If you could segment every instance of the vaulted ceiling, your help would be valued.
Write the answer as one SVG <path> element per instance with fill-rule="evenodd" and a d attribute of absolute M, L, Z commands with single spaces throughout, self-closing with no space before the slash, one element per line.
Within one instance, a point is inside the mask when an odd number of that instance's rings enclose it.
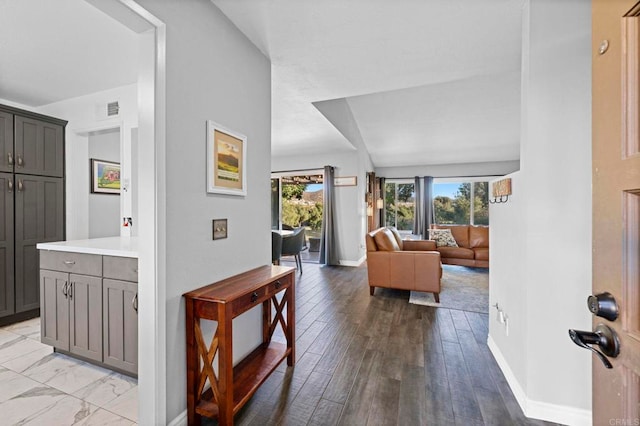
<path fill-rule="evenodd" d="M 322 104 L 324 112 L 334 102 L 348 103 L 353 128 L 357 129 L 376 167 L 515 160 L 519 158 L 521 31 L 522 0 L 325 0 L 211 0 L 272 61 L 272 151 L 274 155 L 308 155 L 320 152 L 354 151 L 354 146 L 315 105 Z M 9 58 L 0 61 L 0 98 L 34 107 L 69 98 L 134 83 L 136 79 L 137 46 L 135 34 L 83 0 L 0 0 L 0 58 Z"/>

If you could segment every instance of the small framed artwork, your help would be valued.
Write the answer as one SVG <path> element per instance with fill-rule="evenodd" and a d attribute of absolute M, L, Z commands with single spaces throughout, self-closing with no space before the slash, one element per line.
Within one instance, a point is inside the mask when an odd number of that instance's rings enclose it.
<path fill-rule="evenodd" d="M 212 121 L 207 121 L 207 192 L 231 195 L 245 196 L 247 192 L 246 172 L 247 150 L 246 146 L 247 138 L 243 135 L 226 128 Z"/>
<path fill-rule="evenodd" d="M 120 178 L 121 167 L 119 163 L 95 159 L 91 159 L 91 193 L 102 194 L 120 195 L 120 191 L 121 187 Z"/>
<path fill-rule="evenodd" d="M 356 186 L 357 184 L 357 177 L 355 176 L 348 176 L 346 177 L 334 177 L 334 186 Z"/>
<path fill-rule="evenodd" d="M 213 240 L 222 239 L 227 238 L 227 219 L 214 219 L 213 222 Z"/>

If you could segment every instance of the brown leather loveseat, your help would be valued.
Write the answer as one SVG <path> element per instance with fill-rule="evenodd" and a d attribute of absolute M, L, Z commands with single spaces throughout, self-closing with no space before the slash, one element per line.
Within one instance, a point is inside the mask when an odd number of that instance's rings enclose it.
<path fill-rule="evenodd" d="M 434 298 L 438 303 L 441 286 L 440 280 L 442 275 L 441 258 L 434 241 L 422 240 L 402 240 L 399 234 L 395 228 L 380 228 L 366 234 L 368 277 L 371 295 L 373 295 L 376 287 L 381 287 L 434 293 Z"/>
<path fill-rule="evenodd" d="M 432 225 L 432 229 L 450 229 L 458 247 L 452 247 L 442 246 L 436 248 L 440 253 L 442 263 L 456 265 L 489 268 L 489 226 L 460 225 Z"/>

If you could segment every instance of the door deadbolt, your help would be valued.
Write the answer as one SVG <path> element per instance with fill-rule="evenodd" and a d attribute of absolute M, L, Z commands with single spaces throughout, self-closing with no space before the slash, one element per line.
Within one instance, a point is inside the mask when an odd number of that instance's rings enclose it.
<path fill-rule="evenodd" d="M 588 296 L 587 302 L 589 310 L 595 315 L 606 319 L 610 321 L 614 321 L 618 318 L 619 312 L 618 306 L 614 297 L 611 293 L 605 292 L 599 294 Z"/>

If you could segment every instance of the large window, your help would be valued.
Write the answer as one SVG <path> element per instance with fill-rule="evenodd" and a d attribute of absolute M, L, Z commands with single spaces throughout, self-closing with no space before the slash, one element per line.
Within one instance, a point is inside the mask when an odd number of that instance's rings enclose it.
<path fill-rule="evenodd" d="M 464 224 L 485 225 L 489 225 L 488 194 L 488 182 L 450 182 L 446 183 L 434 183 L 434 200 L 435 220 L 437 224 Z"/>
<path fill-rule="evenodd" d="M 415 198 L 414 183 L 396 182 L 387 182 L 385 184 L 385 217 L 387 226 L 394 226 L 401 231 L 412 231 L 414 218 L 415 204 Z"/>

